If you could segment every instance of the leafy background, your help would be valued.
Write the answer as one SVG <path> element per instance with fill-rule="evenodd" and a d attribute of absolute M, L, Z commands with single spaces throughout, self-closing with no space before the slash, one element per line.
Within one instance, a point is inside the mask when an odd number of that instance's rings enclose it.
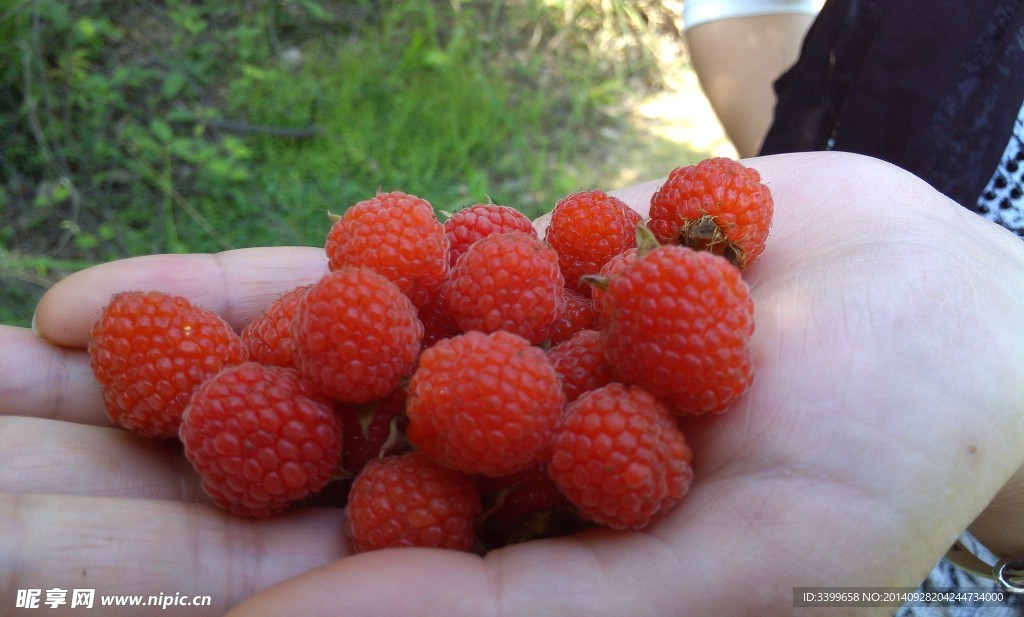
<path fill-rule="evenodd" d="M 439 210 L 449 211 L 487 200 L 513 206 L 532 216 L 548 211 L 561 196 L 580 189 L 613 187 L 665 175 L 672 167 L 730 150 L 701 96 L 682 48 L 678 20 L 681 3 L 661 0 L 366 0 L 331 2 L 313 0 L 137 1 L 93 0 L 0 0 L 0 323 L 27 325 L 40 294 L 60 277 L 95 263 L 147 253 L 215 251 L 257 245 L 321 245 L 329 225 L 327 211 L 338 212 L 380 190 L 403 190 L 428 199 Z"/>

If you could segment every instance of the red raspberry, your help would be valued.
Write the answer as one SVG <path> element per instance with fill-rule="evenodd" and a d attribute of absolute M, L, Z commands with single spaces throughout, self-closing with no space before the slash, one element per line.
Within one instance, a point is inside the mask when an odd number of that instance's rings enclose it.
<path fill-rule="evenodd" d="M 185 411 L 180 432 L 186 455 L 200 475 L 204 489 L 216 504 L 236 514 L 255 517 L 268 516 L 323 488 L 331 478 L 341 455 L 342 429 L 329 401 L 319 398 L 310 384 L 294 369 L 248 362 L 224 370 L 203 384 Z"/>
<path fill-rule="evenodd" d="M 546 339 L 551 328 L 562 312 L 564 281 L 558 267 L 558 257 L 554 250 L 535 237 L 523 232 L 511 232 L 488 236 L 474 244 L 462 255 L 441 291 L 445 307 L 462 331 L 478 330 L 486 333 L 504 330 L 517 334 L 536 344 Z"/>
<path fill-rule="evenodd" d="M 563 297 L 564 305 L 562 313 L 551 329 L 549 337 L 550 344 L 555 345 L 566 340 L 581 330 L 596 328 L 597 320 L 597 312 L 591 299 L 566 287 Z"/>
<path fill-rule="evenodd" d="M 295 288 L 281 295 L 268 305 L 265 310 L 242 330 L 241 339 L 249 359 L 263 364 L 286 367 L 294 366 L 293 354 L 294 344 L 291 334 L 291 327 L 301 300 L 312 285 L 304 285 Z"/>
<path fill-rule="evenodd" d="M 583 393 L 606 385 L 615 379 L 612 370 L 605 357 L 604 350 L 599 333 L 594 330 L 586 329 L 578 332 L 572 337 L 548 350 L 547 355 L 548 359 L 560 377 L 563 391 L 567 403 L 574 401 Z"/>
<path fill-rule="evenodd" d="M 524 214 L 510 207 L 488 203 L 490 204 L 476 204 L 457 211 L 443 224 L 449 243 L 450 266 L 454 266 L 457 260 L 473 243 L 492 234 L 519 231 L 527 233 L 536 237 L 537 233 L 530 219 Z"/>
<path fill-rule="evenodd" d="M 482 544 L 489 549 L 538 538 L 557 536 L 576 529 L 564 529 L 566 521 L 560 510 L 571 511 L 572 507 L 548 473 L 546 465 L 539 465 L 516 473 L 496 478 L 477 476 L 473 478 L 487 507 L 477 524 L 477 535 Z"/>
<path fill-rule="evenodd" d="M 685 415 L 722 412 L 749 387 L 752 380 L 752 363 L 748 344 L 754 329 L 753 304 L 739 270 L 723 257 L 678 246 L 670 245 L 655 249 L 634 260 L 612 277 L 602 300 L 601 337 L 607 358 L 619 380 L 642 386 L 674 407 L 674 412 Z"/>
<path fill-rule="evenodd" d="M 363 552 L 392 547 L 433 547 L 467 551 L 473 548 L 475 536 L 474 523 L 481 510 L 480 495 L 468 477 L 435 463 L 421 453 L 413 452 L 372 461 L 354 481 L 349 495 L 348 514 L 349 527 L 356 551 Z"/>
<path fill-rule="evenodd" d="M 622 269 L 638 255 L 638 249 L 631 248 L 614 257 L 603 266 L 598 275 L 598 278 L 606 280 L 611 278 Z M 600 325 L 600 318 L 602 303 L 602 299 L 604 292 L 599 285 L 591 285 L 592 289 L 591 299 L 597 316 L 597 324 Z"/>
<path fill-rule="evenodd" d="M 726 158 L 712 158 L 693 165 L 674 169 L 666 181 L 652 197 L 649 227 L 662 244 L 681 244 L 699 250 L 707 250 L 726 257 L 741 269 L 750 266 L 763 251 L 773 217 L 773 199 L 767 187 L 761 183 L 758 171 Z"/>
<path fill-rule="evenodd" d="M 616 529 L 643 528 L 680 502 L 687 491 L 692 478 L 691 451 L 668 409 L 642 388 L 612 383 L 585 394 L 568 406 L 555 435 L 549 471 L 556 484 L 582 515 L 600 524 Z"/>
<path fill-rule="evenodd" d="M 380 398 L 392 392 L 415 366 L 420 350 L 423 334 L 423 327 L 411 302 L 392 282 L 367 267 L 344 267 L 328 274 L 311 288 L 301 302 L 292 330 L 295 346 L 294 355 L 296 367 L 326 395 L 344 402 L 366 402 Z"/>
<path fill-rule="evenodd" d="M 346 266 L 364 266 L 372 268 L 393 282 L 418 306 L 422 306 L 437 294 L 448 272 L 448 245 L 443 226 L 438 220 L 431 204 L 420 198 L 400 192 L 378 193 L 374 198 L 354 204 L 331 226 L 325 245 L 331 271 Z"/>
<path fill-rule="evenodd" d="M 589 297 L 590 286 L 580 281 L 583 276 L 597 274 L 607 261 L 625 250 L 636 246 L 635 230 L 642 217 L 620 200 L 601 191 L 578 192 L 559 201 L 553 209 L 545 239 L 558 252 L 560 268 L 568 286 Z"/>
<path fill-rule="evenodd" d="M 407 397 L 404 388 L 398 388 L 383 399 L 361 404 L 348 404 L 341 406 L 340 413 L 344 429 L 344 442 L 342 453 L 341 467 L 352 476 L 357 475 L 369 461 L 387 454 L 397 454 L 403 447 L 402 438 L 407 424 L 404 412 Z"/>
<path fill-rule="evenodd" d="M 424 327 L 423 348 L 430 347 L 441 339 L 453 337 L 461 331 L 445 308 L 440 295 L 423 307 L 419 307 L 418 316 Z"/>
<path fill-rule="evenodd" d="M 504 331 L 488 334 L 472 331 L 450 339 L 443 340 L 423 352 L 418 366 L 410 381 L 407 411 L 409 422 L 407 435 L 412 444 L 441 464 L 466 473 L 496 476 L 512 473 L 536 464 L 543 458 L 550 434 L 565 402 L 558 377 L 541 349 L 530 345 L 525 339 Z"/>
<path fill-rule="evenodd" d="M 182 413 L 194 391 L 208 378 L 225 367 L 241 363 L 246 359 L 241 340 L 225 321 L 213 312 L 192 305 L 187 299 L 158 292 L 125 292 L 114 296 L 92 329 L 88 348 L 92 370 L 101 387 L 107 413 L 112 421 L 147 437 L 168 438 L 177 436 Z"/>

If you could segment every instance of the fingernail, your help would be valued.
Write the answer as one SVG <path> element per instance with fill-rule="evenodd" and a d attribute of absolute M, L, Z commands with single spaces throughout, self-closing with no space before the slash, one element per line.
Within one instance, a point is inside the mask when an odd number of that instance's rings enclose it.
<path fill-rule="evenodd" d="M 31 320 L 31 330 L 38 338 L 40 335 L 37 325 L 37 308 L 33 313 Z"/>

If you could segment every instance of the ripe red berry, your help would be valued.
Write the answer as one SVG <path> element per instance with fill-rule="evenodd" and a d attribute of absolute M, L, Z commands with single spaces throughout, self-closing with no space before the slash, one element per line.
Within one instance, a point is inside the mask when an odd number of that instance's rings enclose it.
<path fill-rule="evenodd" d="M 248 362 L 224 370 L 204 383 L 196 393 L 184 414 L 180 432 L 186 455 L 200 475 L 204 489 L 216 505 L 243 516 L 268 516 L 323 488 L 331 478 L 341 454 L 342 428 L 329 401 L 319 398 L 312 387 L 293 369 Z"/>
<path fill-rule="evenodd" d="M 494 478 L 479 475 L 473 477 L 486 507 L 477 524 L 477 536 L 482 545 L 489 549 L 534 539 L 563 535 L 577 530 L 566 524 L 579 520 L 567 520 L 572 507 L 552 479 L 545 465 L 538 465 L 516 473 Z"/>
<path fill-rule="evenodd" d="M 536 236 L 536 231 L 530 219 L 524 214 L 510 207 L 490 203 L 488 204 L 476 204 L 457 211 L 444 223 L 445 234 L 449 242 L 450 265 L 454 266 L 458 258 L 476 241 L 493 234 L 519 231 Z"/>
<path fill-rule="evenodd" d="M 550 344 L 555 345 L 568 339 L 581 330 L 597 328 L 597 313 L 592 299 L 566 287 L 563 296 L 564 307 L 562 313 L 550 330 L 549 339 Z"/>
<path fill-rule="evenodd" d="M 393 391 L 415 366 L 422 342 L 423 329 L 414 306 L 395 284 L 369 268 L 361 267 L 346 267 L 331 272 L 313 286 L 302 300 L 293 326 L 292 335 L 295 342 L 294 358 L 296 366 L 323 394 L 344 402 L 365 402 L 381 398 Z"/>
<path fill-rule="evenodd" d="M 362 552 L 392 547 L 433 547 L 467 551 L 473 547 L 475 537 L 474 522 L 481 509 L 480 496 L 470 479 L 462 474 L 437 464 L 418 451 L 370 462 L 354 481 L 349 495 L 348 510 L 349 527 L 355 549 Z"/>
<path fill-rule="evenodd" d="M 636 246 L 635 230 L 642 217 L 619 199 L 598 190 L 575 193 L 559 201 L 553 209 L 545 239 L 558 253 L 560 267 L 567 286 L 585 295 L 590 296 L 590 286 L 580 281 L 583 276 L 597 274 L 607 261 L 625 250 Z"/>
<path fill-rule="evenodd" d="M 553 427 L 563 407 L 564 400 L 557 374 L 540 348 L 531 346 L 525 339 L 504 331 L 488 334 L 472 331 L 454 338 L 442 340 L 423 352 L 418 366 L 410 381 L 407 409 L 409 441 L 422 452 L 444 465 L 469 474 L 504 475 L 527 468 L 543 459 Z"/>
<path fill-rule="evenodd" d="M 286 367 L 294 366 L 293 352 L 294 344 L 291 333 L 292 322 L 297 312 L 301 300 L 312 285 L 301 285 L 279 296 L 265 308 L 263 312 L 245 327 L 241 333 L 242 342 L 250 360 L 263 364 Z"/>
<path fill-rule="evenodd" d="M 603 266 L 598 275 L 599 279 L 606 280 L 611 278 L 622 269 L 638 255 L 638 249 L 630 248 L 610 260 Z M 599 330 L 600 322 L 600 316 L 602 308 L 602 302 L 604 291 L 600 285 L 591 284 L 591 298 L 595 311 L 597 315 L 596 319 Z"/>
<path fill-rule="evenodd" d="M 406 391 L 400 387 L 382 399 L 366 403 L 339 405 L 339 413 L 344 429 L 344 441 L 341 464 L 342 469 L 351 476 L 357 475 L 369 461 L 390 454 L 396 454 L 406 447 L 403 437 L 407 423 L 404 414 L 406 399 Z"/>
<path fill-rule="evenodd" d="M 245 361 L 245 354 L 241 340 L 225 321 L 214 313 L 191 304 L 187 299 L 153 291 L 120 293 L 114 296 L 92 329 L 89 350 L 92 371 L 101 387 L 107 413 L 112 421 L 147 437 L 168 438 L 177 436 L 182 413 L 194 391 L 208 378 L 224 368 Z"/>
<path fill-rule="evenodd" d="M 682 500 L 692 479 L 691 451 L 667 408 L 642 388 L 612 383 L 583 395 L 568 406 L 555 434 L 549 471 L 556 484 L 582 515 L 598 523 L 615 529 L 644 528 Z"/>
<path fill-rule="evenodd" d="M 722 412 L 750 386 L 753 367 L 748 343 L 754 331 L 753 304 L 739 270 L 723 257 L 671 244 L 655 249 L 635 259 L 611 277 L 602 298 L 600 331 L 607 358 L 619 380 L 642 386 L 671 405 L 676 413 L 685 415 Z"/>
<path fill-rule="evenodd" d="M 725 158 L 711 158 L 693 165 L 674 169 L 653 197 L 651 202 L 649 227 L 662 244 L 681 244 L 699 250 L 707 250 L 726 257 L 741 269 L 750 266 L 763 251 L 772 221 L 774 206 L 769 189 L 761 183 L 759 172 L 738 162 Z"/>
<path fill-rule="evenodd" d="M 473 244 L 457 262 L 442 290 L 443 303 L 448 313 L 462 331 L 478 330 L 487 333 L 504 330 L 517 334 L 536 344 L 546 340 L 551 328 L 562 312 L 564 281 L 558 267 L 558 257 L 554 250 L 535 237 L 523 232 L 510 232 L 489 236 Z"/>
<path fill-rule="evenodd" d="M 325 242 L 330 268 L 335 270 L 345 266 L 365 266 L 373 269 L 395 283 L 403 293 L 407 294 L 416 306 L 423 306 L 437 294 L 448 272 L 448 245 L 443 226 L 437 218 L 432 206 L 426 200 L 400 192 L 380 194 L 351 206 L 332 226 Z"/>
<path fill-rule="evenodd" d="M 453 337 L 460 332 L 459 328 L 447 311 L 440 295 L 432 301 L 418 309 L 418 316 L 424 327 L 423 348 L 430 347 L 441 339 Z"/>
<path fill-rule="evenodd" d="M 583 393 L 606 385 L 614 379 L 613 372 L 605 357 L 604 348 L 598 331 L 586 329 L 578 332 L 570 338 L 549 349 L 547 353 L 548 359 L 559 375 L 567 403 L 574 401 Z"/>

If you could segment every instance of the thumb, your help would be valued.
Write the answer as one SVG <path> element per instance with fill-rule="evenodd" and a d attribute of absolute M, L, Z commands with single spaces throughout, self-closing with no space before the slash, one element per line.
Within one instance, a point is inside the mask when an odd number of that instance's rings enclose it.
<path fill-rule="evenodd" d="M 439 549 L 388 549 L 348 557 L 285 581 L 250 598 L 231 611 L 227 617 L 275 617 L 284 614 L 300 617 L 328 616 L 389 617 L 433 615 L 486 617 L 491 616 L 567 617 L 576 615 L 592 617 L 636 614 L 638 606 L 648 615 L 679 614 L 680 607 L 671 599 L 682 588 L 679 568 L 657 566 L 659 559 L 669 553 L 661 540 L 643 533 L 599 530 L 558 539 L 534 541 L 490 552 L 486 557 Z M 648 557 L 637 564 L 637 552 Z"/>
<path fill-rule="evenodd" d="M 227 617 L 277 617 L 281 615 L 300 617 L 327 616 L 357 616 L 362 617 L 420 615 L 468 615 L 483 616 L 497 613 L 494 601 L 495 579 L 491 577 L 481 558 L 465 553 L 435 549 L 405 549 L 378 551 L 348 557 L 284 581 L 253 596 L 231 611 Z"/>

